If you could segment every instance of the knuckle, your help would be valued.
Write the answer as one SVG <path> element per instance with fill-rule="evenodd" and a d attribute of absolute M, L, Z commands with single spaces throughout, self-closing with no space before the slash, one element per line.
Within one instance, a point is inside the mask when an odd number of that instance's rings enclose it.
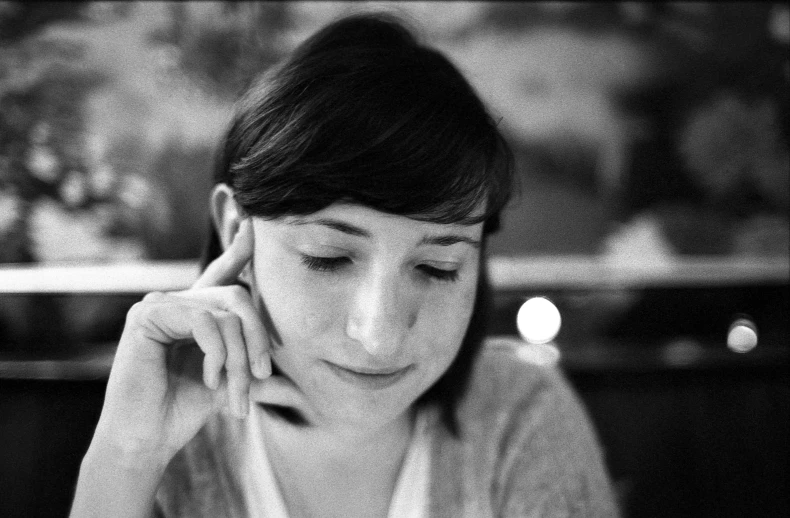
<path fill-rule="evenodd" d="M 127 312 L 127 320 L 134 321 L 138 320 L 142 311 L 144 311 L 143 304 L 145 304 L 141 301 L 135 303 L 131 306 Z"/>
<path fill-rule="evenodd" d="M 231 311 L 223 311 L 218 318 L 222 326 L 229 331 L 236 332 L 240 331 L 242 327 L 241 324 L 241 318 L 235 313 Z"/>
<path fill-rule="evenodd" d="M 127 321 L 138 322 L 148 320 L 151 318 L 152 308 L 151 302 L 143 301 L 139 301 L 132 305 L 127 313 Z"/>
<path fill-rule="evenodd" d="M 207 345 L 213 345 L 214 338 L 218 336 L 218 326 L 214 317 L 210 312 L 203 309 L 193 309 L 189 317 L 193 323 L 193 328 L 195 333 L 200 335 L 206 339 L 211 339 Z"/>
<path fill-rule="evenodd" d="M 206 330 L 212 330 L 216 328 L 216 321 L 214 316 L 207 310 L 201 308 L 197 308 L 193 310 L 192 318 L 194 319 L 195 325 L 200 327 Z"/>
<path fill-rule="evenodd" d="M 142 301 L 147 302 L 155 302 L 159 301 L 164 297 L 164 293 L 160 291 L 156 291 L 148 293 L 143 297 Z"/>

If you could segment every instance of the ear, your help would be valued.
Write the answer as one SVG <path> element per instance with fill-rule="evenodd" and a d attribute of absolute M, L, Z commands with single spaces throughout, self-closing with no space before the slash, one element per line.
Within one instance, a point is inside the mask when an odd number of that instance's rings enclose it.
<path fill-rule="evenodd" d="M 223 250 L 227 249 L 232 241 L 238 230 L 243 217 L 243 211 L 234 198 L 234 194 L 232 188 L 223 183 L 215 185 L 212 191 L 210 201 L 210 207 L 212 220 L 216 231 L 220 239 Z"/>

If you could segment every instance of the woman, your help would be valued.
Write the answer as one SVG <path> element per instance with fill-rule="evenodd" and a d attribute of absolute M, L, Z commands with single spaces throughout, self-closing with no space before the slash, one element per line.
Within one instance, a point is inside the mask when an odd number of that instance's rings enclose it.
<path fill-rule="evenodd" d="M 507 347 L 482 347 L 486 302 L 485 243 L 513 189 L 511 153 L 474 91 L 444 56 L 421 45 L 397 22 L 384 16 L 358 15 L 332 23 L 302 44 L 287 61 L 272 69 L 241 100 L 222 149 L 210 205 L 215 231 L 209 250 L 210 263 L 192 290 L 150 294 L 130 310 L 109 380 L 102 416 L 82 465 L 72 516 L 146 516 L 154 510 L 165 516 L 362 516 L 612 516 L 615 510 L 598 445 L 578 401 L 558 373 L 524 363 Z"/>

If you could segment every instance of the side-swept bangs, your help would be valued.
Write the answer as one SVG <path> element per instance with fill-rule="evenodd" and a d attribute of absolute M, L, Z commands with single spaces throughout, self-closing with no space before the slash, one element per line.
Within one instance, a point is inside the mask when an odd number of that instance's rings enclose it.
<path fill-rule="evenodd" d="M 239 204 L 252 215 L 269 218 L 313 213 L 337 202 L 357 203 L 385 212 L 433 222 L 471 224 L 485 221 L 486 232 L 497 230 L 499 213 L 511 194 L 512 158 L 508 147 L 471 86 L 442 54 L 420 45 L 406 29 L 386 17 L 365 15 L 343 19 L 310 37 L 287 61 L 272 69 L 241 99 L 218 170 L 218 180 L 233 186 Z"/>

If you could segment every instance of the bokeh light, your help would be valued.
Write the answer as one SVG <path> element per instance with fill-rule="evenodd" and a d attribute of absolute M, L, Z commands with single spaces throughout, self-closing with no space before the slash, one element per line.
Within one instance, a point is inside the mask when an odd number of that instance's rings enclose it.
<path fill-rule="evenodd" d="M 523 339 L 532 344 L 541 344 L 549 342 L 555 338 L 559 332 L 561 325 L 561 318 L 559 310 L 551 301 L 544 297 L 533 297 L 528 300 L 522 305 L 517 314 L 517 328 Z"/>
<path fill-rule="evenodd" d="M 746 317 L 742 317 L 735 320 L 731 325 L 728 332 L 727 341 L 727 347 L 734 352 L 743 353 L 749 352 L 757 346 L 758 340 L 757 328 L 753 321 Z"/>

